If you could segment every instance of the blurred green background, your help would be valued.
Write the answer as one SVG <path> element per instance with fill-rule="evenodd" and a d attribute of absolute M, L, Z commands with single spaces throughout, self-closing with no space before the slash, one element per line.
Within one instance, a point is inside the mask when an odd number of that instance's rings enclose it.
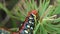
<path fill-rule="evenodd" d="M 39 17 L 39 19 L 37 23 L 35 23 L 36 25 L 33 32 L 35 34 L 49 34 L 47 33 L 52 34 L 60 34 L 60 0 L 0 0 L 0 29 L 1 27 L 10 29 L 11 28 L 17 28 L 21 27 L 21 24 L 23 24 L 25 19 L 26 18 L 29 11 L 33 10 L 37 10 L 37 11 L 39 15 L 38 19 Z M 37 21 L 37 20 L 36 19 L 36 21 Z M 15 31 L 15 30 L 14 29 L 14 31 Z"/>

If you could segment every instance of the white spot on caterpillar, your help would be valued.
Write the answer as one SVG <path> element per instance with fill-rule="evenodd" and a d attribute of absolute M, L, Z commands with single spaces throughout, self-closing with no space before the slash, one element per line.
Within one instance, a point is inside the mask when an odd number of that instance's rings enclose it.
<path fill-rule="evenodd" d="M 26 29 L 25 32 L 26 33 L 28 34 L 28 31 Z"/>
<path fill-rule="evenodd" d="M 27 25 L 28 28 L 30 28 L 30 25 Z"/>
<path fill-rule="evenodd" d="M 34 19 L 31 17 L 29 17 L 29 19 Z"/>
<path fill-rule="evenodd" d="M 33 30 L 33 27 L 30 28 Z"/>

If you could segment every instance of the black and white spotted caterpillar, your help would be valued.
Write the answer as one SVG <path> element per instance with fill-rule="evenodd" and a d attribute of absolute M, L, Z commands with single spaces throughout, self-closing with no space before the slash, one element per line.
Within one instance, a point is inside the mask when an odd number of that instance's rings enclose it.
<path fill-rule="evenodd" d="M 38 11 L 34 10 L 30 12 L 29 11 L 28 16 L 25 21 L 21 28 L 20 27 L 19 34 L 33 34 L 33 32 L 35 25 L 35 17 L 37 14 L 37 12 Z"/>

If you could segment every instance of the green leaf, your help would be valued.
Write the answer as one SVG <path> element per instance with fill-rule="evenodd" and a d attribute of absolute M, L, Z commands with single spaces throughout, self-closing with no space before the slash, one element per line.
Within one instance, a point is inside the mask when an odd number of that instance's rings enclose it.
<path fill-rule="evenodd" d="M 41 17 L 43 15 L 48 7 L 50 1 L 49 1 L 45 3 L 46 4 L 41 7 L 43 8 L 41 12 Z"/>
<path fill-rule="evenodd" d="M 60 28 L 53 27 L 52 25 L 48 24 L 45 23 L 44 26 L 47 31 L 52 32 L 60 32 Z"/>
<path fill-rule="evenodd" d="M 58 5 L 53 13 L 54 14 L 60 14 L 60 5 Z"/>
<path fill-rule="evenodd" d="M 48 34 L 46 30 L 43 25 L 40 25 L 40 34 Z"/>
<path fill-rule="evenodd" d="M 40 21 L 37 25 L 36 27 L 35 25 L 35 29 L 33 33 L 36 34 L 37 31 L 40 25 Z"/>

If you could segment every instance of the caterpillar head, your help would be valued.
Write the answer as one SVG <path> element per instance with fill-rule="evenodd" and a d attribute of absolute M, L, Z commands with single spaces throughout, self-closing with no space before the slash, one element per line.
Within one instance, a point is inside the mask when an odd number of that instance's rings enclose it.
<path fill-rule="evenodd" d="M 30 14 L 37 15 L 38 14 L 37 10 L 33 10 L 29 12 L 28 11 L 28 16 L 30 16 Z"/>
<path fill-rule="evenodd" d="M 39 20 L 39 15 L 37 10 L 33 10 L 29 12 L 28 13 L 28 17 L 32 14 L 35 18 L 36 16 L 36 20 Z"/>

